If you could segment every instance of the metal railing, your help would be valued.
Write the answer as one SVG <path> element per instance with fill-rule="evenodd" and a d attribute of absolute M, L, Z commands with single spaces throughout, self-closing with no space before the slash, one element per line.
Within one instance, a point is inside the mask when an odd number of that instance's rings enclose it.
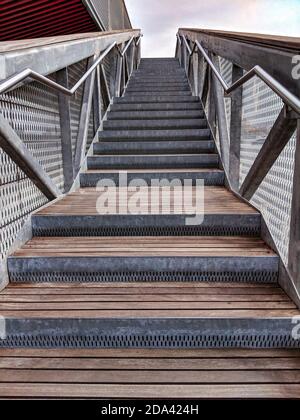
<path fill-rule="evenodd" d="M 100 127 L 106 111 L 115 96 L 122 96 L 130 75 L 139 66 L 141 33 L 138 29 L 97 34 L 93 36 L 74 38 L 65 36 L 48 45 L 44 40 L 36 40 L 33 47 L 18 49 L 17 43 L 12 43 L 12 50 L 7 44 L 1 58 L 7 63 L 4 69 L 19 69 L 0 83 L 0 228 L 1 237 L 0 262 L 6 255 L 29 215 L 43 205 L 71 189 L 83 164 L 91 143 Z M 33 64 L 22 69 L 22 61 Z M 52 69 L 49 75 L 48 68 Z"/>
<path fill-rule="evenodd" d="M 200 52 L 221 84 L 225 93 L 230 94 L 231 93 L 254 77 L 257 76 L 263 81 L 282 99 L 284 103 L 290 107 L 296 112 L 300 115 L 300 99 L 292 93 L 266 71 L 257 65 L 243 75 L 243 76 L 230 86 L 226 82 L 223 78 L 218 70 L 200 43 L 196 39 L 193 49 L 191 49 L 187 41 L 186 37 L 183 35 L 181 35 L 187 49 L 189 56 L 188 69 L 190 65 L 190 60 L 194 53 Z M 177 34 L 177 35 L 181 43 L 181 37 Z"/>
<path fill-rule="evenodd" d="M 292 77 L 293 56 L 299 51 L 300 40 L 281 39 L 272 41 L 271 37 L 246 34 L 235 34 L 213 31 L 181 29 L 177 35 L 176 55 L 185 70 L 194 94 L 200 97 L 213 133 L 220 151 L 221 159 L 231 189 L 260 209 L 265 219 L 266 229 L 263 229 L 263 238 L 282 256 L 284 264 L 280 274 L 281 283 L 299 304 L 300 302 L 300 190 L 299 186 L 300 172 L 300 98 L 294 93 L 299 91 L 299 82 Z M 276 103 L 282 100 L 279 116 L 274 113 L 274 120 L 265 138 L 258 138 L 255 134 L 256 126 L 252 125 L 252 139 L 246 143 L 243 159 L 252 160 L 252 154 L 257 153 L 244 179 L 241 179 L 241 148 L 244 132 L 245 108 L 250 106 L 252 115 L 259 106 L 257 102 L 249 106 L 249 97 L 245 97 L 243 87 L 248 87 L 252 79 L 259 90 L 264 91 L 262 101 L 266 102 L 266 96 L 277 97 Z M 221 59 L 227 63 L 226 68 L 230 72 L 232 81 L 225 80 L 220 69 Z M 286 241 L 286 223 L 282 223 L 281 228 L 277 226 L 284 217 L 289 221 L 288 227 L 289 237 Z M 291 184 L 291 192 L 278 190 L 281 184 Z M 283 154 L 289 146 L 289 160 L 284 162 Z M 269 87 L 271 92 L 265 92 L 258 80 Z M 271 172 L 276 181 L 265 183 Z M 278 195 L 285 198 L 287 202 L 278 201 Z M 292 164 L 292 174 L 284 168 L 284 164 L 288 169 Z M 276 218 L 276 232 L 272 221 L 272 217 Z M 263 116 L 264 110 L 263 104 L 260 112 Z M 278 217 L 279 207 L 282 214 Z M 272 169 L 276 166 L 276 174 Z"/>
<path fill-rule="evenodd" d="M 120 56 L 121 62 L 121 67 L 123 70 L 123 61 L 126 60 L 126 53 L 129 48 L 134 40 L 136 45 L 138 47 L 141 36 L 138 36 L 136 42 L 135 37 L 131 37 L 131 38 L 127 43 L 123 50 L 119 49 L 117 42 L 113 42 L 95 61 L 91 66 L 72 88 L 68 89 L 52 80 L 33 70 L 28 68 L 9 78 L 1 82 L 0 83 L 0 94 L 5 93 L 10 90 L 14 88 L 22 82 L 29 78 L 37 81 L 42 84 L 51 88 L 68 96 L 73 96 L 78 90 L 97 68 L 103 61 L 106 56 L 110 53 L 113 48 L 116 48 Z M 120 73 L 117 86 L 118 96 L 120 96 L 122 92 L 121 89 L 121 83 L 122 73 Z M 134 56 L 132 54 L 132 61 Z"/>

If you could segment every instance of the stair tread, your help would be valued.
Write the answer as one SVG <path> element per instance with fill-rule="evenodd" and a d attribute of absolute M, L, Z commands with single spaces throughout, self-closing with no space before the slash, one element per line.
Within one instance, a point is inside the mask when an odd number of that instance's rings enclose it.
<path fill-rule="evenodd" d="M 44 208 L 36 213 L 37 215 L 62 214 L 67 214 L 98 215 L 96 204 L 100 194 L 96 188 L 84 188 L 69 194 L 67 196 Z M 243 202 L 237 198 L 231 193 L 223 187 L 204 187 L 204 204 L 205 214 L 235 214 L 244 215 L 242 214 L 259 215 L 258 211 L 249 205 Z M 188 197 L 195 197 L 195 188 L 189 188 L 189 191 L 185 191 Z M 151 187 L 145 189 L 143 193 L 146 198 L 151 190 Z M 175 192 L 177 189 L 177 194 L 182 194 L 182 188 L 175 188 Z M 129 192 L 128 195 L 128 199 L 134 194 Z M 119 187 L 116 192 L 120 192 Z M 175 209 L 171 206 L 171 211 Z"/>
<path fill-rule="evenodd" d="M 136 238 L 126 237 L 107 237 L 99 239 L 94 237 L 83 237 L 77 238 L 74 244 L 74 238 L 41 237 L 43 238 L 34 238 L 29 241 L 13 254 L 12 258 L 21 257 L 25 258 L 42 256 L 53 257 L 62 257 L 67 256 L 79 258 L 82 256 L 93 257 L 135 256 L 166 257 L 170 256 L 187 257 L 200 257 L 209 256 L 213 257 L 232 256 L 246 257 L 251 256 L 273 257 L 277 255 L 259 238 L 232 237 L 208 237 L 202 238 L 192 237 L 140 237 Z"/>
<path fill-rule="evenodd" d="M 159 317 L 167 318 L 171 317 L 180 318 L 192 317 L 197 318 L 209 317 L 213 318 L 222 317 L 272 318 L 281 317 L 292 317 L 300 314 L 295 305 L 284 294 L 279 286 L 227 283 L 226 285 L 218 283 L 183 283 L 179 284 L 171 282 L 164 286 L 153 283 L 119 284 L 108 283 L 92 285 L 88 284 L 73 285 L 63 284 L 54 285 L 42 284 L 10 285 L 0 295 L 0 311 L 5 317 L 38 318 L 100 318 L 111 317 L 115 318 L 134 317 L 152 318 Z M 174 300 L 174 296 L 181 299 Z M 73 298 L 70 302 L 69 297 Z M 283 296 L 286 300 L 282 301 Z"/>
<path fill-rule="evenodd" d="M 139 398 L 150 399 L 215 398 L 260 399 L 262 395 L 266 398 L 300 398 L 299 350 L 263 350 L 211 349 L 207 350 L 137 349 L 0 349 L 1 377 L 0 398 L 68 398 L 72 399 L 89 398 L 108 399 L 112 397 L 122 399 L 134 399 Z"/>

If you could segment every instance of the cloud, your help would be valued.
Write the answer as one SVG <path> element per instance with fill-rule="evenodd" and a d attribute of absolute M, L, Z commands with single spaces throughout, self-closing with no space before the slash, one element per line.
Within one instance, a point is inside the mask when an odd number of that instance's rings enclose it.
<path fill-rule="evenodd" d="M 133 25 L 142 29 L 144 34 L 143 45 L 143 56 L 147 57 L 156 56 L 173 56 L 175 47 L 175 35 L 178 27 L 188 27 L 264 33 L 296 36 L 300 35 L 299 23 L 300 9 L 300 0 L 183 0 L 126 0 L 126 2 Z"/>

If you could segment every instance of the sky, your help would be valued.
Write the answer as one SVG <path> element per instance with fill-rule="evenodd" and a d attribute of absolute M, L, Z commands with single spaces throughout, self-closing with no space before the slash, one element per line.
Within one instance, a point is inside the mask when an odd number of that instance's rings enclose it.
<path fill-rule="evenodd" d="M 179 27 L 213 29 L 271 34 L 294 36 L 300 37 L 300 0 L 125 0 L 133 27 L 142 29 L 144 36 L 142 43 L 142 56 L 147 57 L 167 57 L 174 56 L 175 50 L 175 36 Z"/>

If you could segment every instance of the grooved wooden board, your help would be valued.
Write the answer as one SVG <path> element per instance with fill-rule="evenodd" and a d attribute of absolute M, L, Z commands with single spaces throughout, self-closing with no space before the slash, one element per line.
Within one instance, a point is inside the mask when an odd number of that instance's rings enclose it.
<path fill-rule="evenodd" d="M 270 257 L 277 255 L 259 238 L 236 237 L 181 237 L 77 237 L 75 241 L 73 237 L 38 237 L 31 240 L 14 253 L 14 257 L 75 257 L 121 257 L 119 256 L 130 257 L 136 256 L 143 257 L 160 257 L 164 256 L 193 257 L 223 257 L 230 256 L 249 257 L 253 256 Z"/>
<path fill-rule="evenodd" d="M 111 283 L 85 284 L 23 284 L 9 285 L 0 295 L 0 313 L 7 317 L 30 318 L 103 318 L 107 317 L 118 318 L 136 318 L 140 317 L 147 318 L 171 317 L 175 318 L 196 317 L 226 317 L 230 318 L 241 317 L 255 318 L 278 317 L 290 317 L 300 314 L 295 305 L 278 285 L 239 283 L 191 283 L 177 283 L 170 282 L 166 283 Z"/>
<path fill-rule="evenodd" d="M 0 349 L 0 398 L 110 398 L 114 399 L 151 398 L 164 398 L 169 399 L 186 398 L 300 398 L 300 351 L 296 350 L 142 350 L 95 349 L 67 350 Z"/>
<path fill-rule="evenodd" d="M 202 196 L 202 189 L 186 188 L 183 195 L 183 188 L 176 187 L 171 190 L 164 188 L 142 188 L 138 193 L 139 202 L 134 206 L 133 197 L 137 198 L 136 191 L 129 191 L 126 195 L 126 188 L 116 188 L 116 194 L 111 192 L 110 197 L 115 194 L 116 198 L 116 202 L 101 203 L 100 199 L 103 193 L 95 188 L 85 188 L 72 193 L 41 210 L 36 213 L 39 215 L 85 215 L 116 214 L 195 214 L 196 204 L 199 199 L 202 206 L 198 205 L 197 209 L 207 214 L 259 214 L 256 210 L 236 197 L 230 192 L 223 187 L 204 187 Z M 165 197 L 170 194 L 170 200 Z"/>

